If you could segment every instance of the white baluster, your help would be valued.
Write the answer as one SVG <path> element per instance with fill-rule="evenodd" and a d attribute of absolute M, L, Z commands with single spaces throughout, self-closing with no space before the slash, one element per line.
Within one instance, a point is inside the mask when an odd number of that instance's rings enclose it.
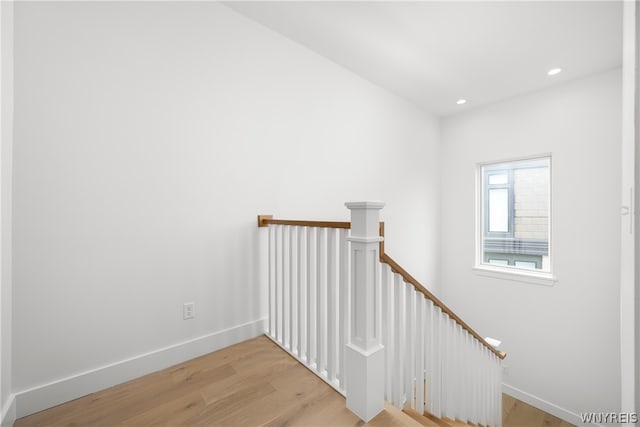
<path fill-rule="evenodd" d="M 464 329 L 456 322 L 456 359 L 457 363 L 456 376 L 456 395 L 460 396 L 461 404 L 457 406 L 456 416 L 462 421 L 467 421 L 467 403 L 465 397 L 464 381 L 466 372 L 466 368 L 464 348 Z"/>
<path fill-rule="evenodd" d="M 313 240 L 315 232 L 314 228 L 307 228 L 307 250 L 306 254 L 307 258 L 306 304 L 307 308 L 306 313 L 307 318 L 306 323 L 306 340 L 307 348 L 306 353 L 307 361 L 307 365 L 311 366 L 314 360 L 314 355 L 315 347 L 313 338 L 314 328 L 314 295 L 315 297 L 313 278 L 314 280 L 314 266 L 313 247 L 314 247 Z"/>
<path fill-rule="evenodd" d="M 444 362 L 445 367 L 444 369 L 443 384 L 445 400 L 445 410 L 444 412 L 445 416 L 452 419 L 455 418 L 454 411 L 455 398 L 453 376 L 454 371 L 453 364 L 453 338 L 452 331 L 453 327 L 451 318 L 445 314 L 444 320 L 443 337 L 445 341 L 446 355 Z"/>
<path fill-rule="evenodd" d="M 474 382 L 473 378 L 475 370 L 474 359 L 473 342 L 476 340 L 469 334 L 465 334 L 465 346 L 467 354 L 466 358 L 467 368 L 467 380 L 466 384 L 468 389 L 467 394 L 468 409 L 467 410 L 467 416 L 470 422 L 477 422 L 477 418 L 475 414 L 474 389 L 473 386 Z"/>
<path fill-rule="evenodd" d="M 478 383 L 477 387 L 478 393 L 478 405 L 479 419 L 484 426 L 488 425 L 485 413 L 486 401 L 486 391 L 484 388 L 485 378 L 484 353 L 484 347 L 479 341 L 477 345 L 478 368 L 478 372 L 477 379 Z"/>
<path fill-rule="evenodd" d="M 489 411 L 490 401 L 491 403 L 490 394 L 490 390 L 488 386 L 490 379 L 489 367 L 487 362 L 488 356 L 488 350 L 483 346 L 482 352 L 483 356 L 483 392 L 484 396 L 483 411 L 483 417 L 485 425 L 492 425 L 490 418 Z"/>
<path fill-rule="evenodd" d="M 489 357 L 489 361 L 490 367 L 489 371 L 491 376 L 491 380 L 490 384 L 491 388 L 490 392 L 492 397 L 492 403 L 490 407 L 491 409 L 491 424 L 496 427 L 497 421 L 495 412 L 495 408 L 497 405 L 497 397 L 495 392 L 497 384 L 497 379 L 495 374 L 494 363 L 494 359 L 493 361 L 494 356 L 492 352 L 490 352 Z"/>
<path fill-rule="evenodd" d="M 415 311 L 415 290 L 412 284 L 403 282 L 406 295 L 406 304 L 405 308 L 406 320 L 406 348 L 405 385 L 406 403 L 413 408 L 415 408 L 415 390 L 416 386 L 414 377 L 415 371 L 415 330 L 416 326 Z"/>
<path fill-rule="evenodd" d="M 481 344 L 475 339 L 473 342 L 473 355 L 474 359 L 473 364 L 473 391 L 474 395 L 473 399 L 474 403 L 474 419 L 477 423 L 481 421 L 481 413 L 480 409 L 481 405 L 480 398 L 481 400 L 480 379 L 479 381 L 481 365 L 480 360 L 480 348 Z"/>
<path fill-rule="evenodd" d="M 336 284 L 337 280 L 336 271 L 336 238 L 337 230 L 329 228 L 327 242 L 327 377 L 330 382 L 334 381 L 336 377 L 337 341 L 337 335 L 336 324 L 337 314 L 336 305 L 337 301 Z"/>
<path fill-rule="evenodd" d="M 392 300 L 392 285 L 390 279 L 391 272 L 388 265 L 380 263 L 381 279 L 382 311 L 382 341 L 385 348 L 385 401 L 392 401 L 391 384 L 392 380 L 393 358 L 393 345 Z"/>
<path fill-rule="evenodd" d="M 304 332 L 305 350 L 304 350 L 307 360 L 307 365 L 310 367 L 312 355 L 311 343 L 312 339 L 312 308 L 311 304 L 313 300 L 313 267 L 312 248 L 313 230 L 311 227 L 307 227 L 305 231 L 305 284 L 304 288 L 305 296 L 304 302 L 305 310 L 304 324 L 305 326 Z"/>
<path fill-rule="evenodd" d="M 395 371 L 394 374 L 394 383 L 393 402 L 396 407 L 401 408 L 403 403 L 403 388 L 404 342 L 404 318 L 403 314 L 404 310 L 404 301 L 403 282 L 400 274 L 393 274 L 394 300 L 395 304 L 394 313 L 394 329 L 395 333 L 394 354 Z"/>
<path fill-rule="evenodd" d="M 282 330 L 281 334 L 282 344 L 285 349 L 288 349 L 288 345 L 287 341 L 288 335 L 287 329 L 288 323 L 287 314 L 288 316 L 288 296 L 289 292 L 288 288 L 289 278 L 289 268 L 288 264 L 289 254 L 288 256 L 289 248 L 289 241 L 288 236 L 289 226 L 284 225 L 282 228 L 282 259 L 281 257 L 282 265 L 282 299 L 281 303 L 282 323 Z"/>
<path fill-rule="evenodd" d="M 282 272 L 281 268 L 282 264 L 281 259 L 281 226 L 277 225 L 275 228 L 275 264 L 276 268 L 275 275 L 275 322 L 276 322 L 275 329 L 275 335 L 276 341 L 280 342 L 281 340 L 280 328 L 281 322 L 281 288 Z"/>
<path fill-rule="evenodd" d="M 416 293 L 416 314 L 415 318 L 416 328 L 415 341 L 416 339 L 415 364 L 415 379 L 416 383 L 415 410 L 422 414 L 424 411 L 424 390 L 425 386 L 424 375 L 424 332 L 425 320 L 423 315 L 424 311 L 425 299 L 423 295 L 419 293 Z"/>
<path fill-rule="evenodd" d="M 434 321 L 433 317 L 434 311 L 432 301 L 427 299 L 425 302 L 425 311 L 424 315 L 425 319 L 425 339 L 424 343 L 425 349 L 425 377 L 427 382 L 427 386 L 425 390 L 425 400 L 426 404 L 425 409 L 432 413 L 434 412 L 433 402 L 434 400 L 434 376 L 435 376 L 433 368 L 434 360 L 434 333 L 433 329 Z"/>
<path fill-rule="evenodd" d="M 267 228 L 268 236 L 268 311 L 269 315 L 268 324 L 268 332 L 269 336 L 274 337 L 274 319 L 273 300 L 274 280 L 275 282 L 274 276 L 275 272 L 273 262 L 274 264 L 273 247 L 273 226 L 269 224 Z"/>
<path fill-rule="evenodd" d="M 288 229 L 288 275 L 287 298 L 288 302 L 287 311 L 287 332 L 288 348 L 293 352 L 293 320 L 292 316 L 293 312 L 294 276 L 294 249 L 293 245 L 294 241 L 294 227 L 289 226 Z"/>
<path fill-rule="evenodd" d="M 317 348 L 316 355 L 316 368 L 319 373 L 323 371 L 326 360 L 324 356 L 326 349 L 325 343 L 326 319 L 325 303 L 326 281 L 326 229 L 320 228 L 317 232 L 317 237 L 316 246 L 317 250 L 316 303 L 316 338 L 316 344 Z"/>
<path fill-rule="evenodd" d="M 496 358 L 496 368 L 497 372 L 496 374 L 498 379 L 497 383 L 497 387 L 498 405 L 496 409 L 497 426 L 500 427 L 502 426 L 502 382 L 503 382 L 502 378 L 503 372 L 502 363 L 502 359 Z"/>
<path fill-rule="evenodd" d="M 385 377 L 384 375 L 385 387 L 385 400 L 388 400 L 387 395 L 387 376 L 390 358 L 389 355 L 390 347 L 388 343 L 388 339 L 389 333 L 388 328 L 389 326 L 387 322 L 389 309 L 388 308 L 387 282 L 386 271 L 386 265 L 379 263 L 377 264 L 378 274 L 380 278 L 381 292 L 381 314 L 382 318 L 381 331 L 381 341 L 385 348 L 385 365 L 384 369 Z"/>
<path fill-rule="evenodd" d="M 285 300 L 285 277 L 286 273 L 285 258 L 286 251 L 285 246 L 286 241 L 285 236 L 286 226 L 280 226 L 280 250 L 278 254 L 279 258 L 280 278 L 280 282 L 279 286 L 280 290 L 279 309 L 279 341 L 284 348 L 285 345 L 285 309 L 286 305 Z"/>
<path fill-rule="evenodd" d="M 450 381 L 451 385 L 449 398 L 451 403 L 450 408 L 451 414 L 450 418 L 455 419 L 459 417 L 459 395 L 458 382 L 460 376 L 458 358 L 458 351 L 457 346 L 458 342 L 457 325 L 453 319 L 449 318 L 450 329 L 449 330 L 449 335 L 451 339 L 450 344 L 451 342 L 450 352 L 451 350 Z"/>
<path fill-rule="evenodd" d="M 348 325 L 347 318 L 349 285 L 348 278 L 348 258 L 349 254 L 347 237 L 349 231 L 340 229 L 340 270 L 339 293 L 339 302 L 340 306 L 339 317 L 339 344 L 338 348 L 339 356 L 339 374 L 338 378 L 341 389 L 345 390 L 345 354 L 344 350 L 347 343 L 348 331 Z"/>
<path fill-rule="evenodd" d="M 459 391 L 463 399 L 463 403 L 461 406 L 460 415 L 460 419 L 465 422 L 469 420 L 468 416 L 469 404 L 468 394 L 469 390 L 468 383 L 468 349 L 466 346 L 466 330 L 460 325 L 458 325 L 459 337 L 459 366 L 460 370 Z"/>
<path fill-rule="evenodd" d="M 450 359 L 450 338 L 448 332 L 448 317 L 443 311 L 441 322 L 441 345 L 443 350 L 441 363 L 442 363 L 441 387 L 442 391 L 442 415 L 445 417 L 450 417 L 450 413 L 449 408 L 450 404 L 449 399 L 449 390 L 451 386 L 449 371 Z"/>
<path fill-rule="evenodd" d="M 432 412 L 435 416 L 440 417 L 442 416 L 442 365 L 442 355 L 443 349 L 441 337 L 441 317 L 442 315 L 440 307 L 434 306 L 433 311 L 433 318 L 434 322 L 433 327 L 433 342 L 432 340 L 433 356 L 432 370 L 433 376 L 433 388 L 432 397 L 433 401 Z"/>
<path fill-rule="evenodd" d="M 304 247 L 303 243 L 304 229 L 297 226 L 297 267 L 296 276 L 297 280 L 296 293 L 296 353 L 299 358 L 302 358 L 302 326 L 302 313 L 303 309 L 302 305 L 303 299 L 302 294 L 303 296 L 303 251 Z"/>
<path fill-rule="evenodd" d="M 444 312 L 440 312 L 439 345 L 441 349 L 440 356 L 440 369 L 441 373 L 440 378 L 440 405 L 441 417 L 445 417 L 449 415 L 447 412 L 447 401 L 448 399 L 447 388 L 449 384 L 448 379 L 448 365 L 449 355 L 447 331 L 447 322 L 448 316 Z"/>
<path fill-rule="evenodd" d="M 459 408 L 457 404 L 459 393 L 458 384 L 460 376 L 458 358 L 459 358 L 457 346 L 458 342 L 457 323 L 451 318 L 449 318 L 450 327 L 449 332 L 451 339 L 451 357 L 452 364 L 450 365 L 452 384 L 450 391 L 450 399 L 451 405 L 450 407 L 452 416 L 450 417 L 454 420 L 459 417 Z"/>

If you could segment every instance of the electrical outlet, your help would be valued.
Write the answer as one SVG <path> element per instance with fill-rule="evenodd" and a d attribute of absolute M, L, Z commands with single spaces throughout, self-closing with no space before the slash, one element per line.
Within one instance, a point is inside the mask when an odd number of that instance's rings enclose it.
<path fill-rule="evenodd" d="M 183 303 L 183 320 L 195 318 L 195 303 L 193 302 Z"/>

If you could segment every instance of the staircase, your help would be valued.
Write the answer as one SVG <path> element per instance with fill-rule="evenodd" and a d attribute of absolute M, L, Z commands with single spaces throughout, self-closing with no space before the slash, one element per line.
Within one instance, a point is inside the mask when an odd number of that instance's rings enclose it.
<path fill-rule="evenodd" d="M 267 254 L 269 319 L 266 335 L 322 379 L 347 398 L 347 407 L 367 422 L 383 409 L 385 400 L 421 424 L 444 427 L 466 425 L 501 426 L 501 360 L 507 355 L 495 349 L 457 315 L 416 280 L 384 251 L 384 223 L 379 222 L 379 210 L 385 205 L 380 202 L 346 203 L 352 214 L 352 222 L 303 221 L 274 219 L 271 215 L 259 215 L 258 226 L 267 229 L 263 248 Z"/>
<path fill-rule="evenodd" d="M 426 412 L 422 415 L 410 407 L 405 405 L 405 407 L 401 411 L 423 426 L 432 427 L 457 427 L 476 426 L 476 424 L 471 424 L 458 420 L 454 420 L 447 418 L 439 418 L 432 414 Z"/>

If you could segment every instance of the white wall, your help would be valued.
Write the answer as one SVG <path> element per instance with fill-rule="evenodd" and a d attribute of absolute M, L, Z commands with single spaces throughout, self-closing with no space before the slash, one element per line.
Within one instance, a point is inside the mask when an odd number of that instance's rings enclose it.
<path fill-rule="evenodd" d="M 380 199 L 388 203 L 381 216 L 387 221 L 388 251 L 429 286 L 437 282 L 438 270 L 438 120 L 351 73 L 218 4 L 198 2 L 114 3 L 20 3 L 15 6 L 14 272 L 14 389 L 19 392 L 57 381 L 166 346 L 257 320 L 264 316 L 258 277 L 256 214 L 269 212 L 279 217 L 310 219 L 347 219 L 346 199 Z M 180 311 L 185 301 L 196 301 L 196 319 L 183 322 Z M 51 402 L 45 386 L 42 401 L 18 412 L 23 414 Z"/>
<path fill-rule="evenodd" d="M 0 41 L 1 63 L 0 74 L 1 126 L 0 167 L 1 171 L 0 182 L 0 257 L 1 263 L 0 272 L 0 420 L 5 424 L 11 425 L 15 412 L 12 402 L 12 284 L 12 163 L 13 119 L 13 1 L 1 1 L 0 6 L 0 26 L 1 30 Z"/>
<path fill-rule="evenodd" d="M 616 411 L 620 409 L 619 261 L 620 245 L 621 71 L 616 70 L 496 104 L 447 119 L 442 124 L 442 230 L 442 296 L 446 302 L 481 333 L 503 340 L 503 348 L 507 353 L 507 391 L 576 423 L 575 415 L 583 411 Z M 484 277 L 474 274 L 475 176 L 476 163 L 539 154 L 552 152 L 552 246 L 557 283 L 552 287 Z"/>

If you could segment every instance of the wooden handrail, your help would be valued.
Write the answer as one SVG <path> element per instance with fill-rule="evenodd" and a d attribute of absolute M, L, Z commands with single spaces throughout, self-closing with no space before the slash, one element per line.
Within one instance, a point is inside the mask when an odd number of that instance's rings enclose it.
<path fill-rule="evenodd" d="M 401 275 L 404 281 L 413 285 L 416 290 L 421 293 L 430 300 L 464 329 L 502 360 L 506 357 L 506 353 L 498 350 L 493 347 L 441 301 L 413 277 L 388 255 L 384 251 L 384 239 L 379 244 L 380 261 L 389 265 L 394 272 Z M 258 227 L 265 227 L 271 224 L 276 225 L 302 226 L 311 227 L 351 229 L 351 222 L 288 220 L 273 219 L 272 215 L 258 215 Z M 384 222 L 380 222 L 379 231 L 380 236 L 383 237 L 385 231 Z"/>
<path fill-rule="evenodd" d="M 486 347 L 502 360 L 506 357 L 506 353 L 495 349 L 495 348 L 488 343 L 476 332 L 440 300 L 422 285 L 387 254 L 381 253 L 380 258 L 381 262 L 388 264 L 394 272 L 400 274 L 405 282 L 412 284 L 417 291 L 423 294 L 426 298 L 430 300 L 469 333 L 482 343 Z"/>
<path fill-rule="evenodd" d="M 325 221 L 317 221 L 295 220 L 289 220 L 273 219 L 271 215 L 258 215 L 258 227 L 265 227 L 269 225 L 281 225 L 298 226 L 313 227 L 326 228 L 351 229 L 351 222 Z"/>
<path fill-rule="evenodd" d="M 379 255 L 380 261 L 389 265 L 393 271 L 401 275 L 404 281 L 413 285 L 415 289 L 431 301 L 469 333 L 482 343 L 486 347 L 501 359 L 506 358 L 506 353 L 496 349 L 488 343 L 475 331 L 441 301 L 420 283 L 388 255 L 384 252 L 384 238 L 379 245 Z M 379 233 L 381 237 L 385 237 L 385 231 L 384 222 L 380 222 Z"/>

